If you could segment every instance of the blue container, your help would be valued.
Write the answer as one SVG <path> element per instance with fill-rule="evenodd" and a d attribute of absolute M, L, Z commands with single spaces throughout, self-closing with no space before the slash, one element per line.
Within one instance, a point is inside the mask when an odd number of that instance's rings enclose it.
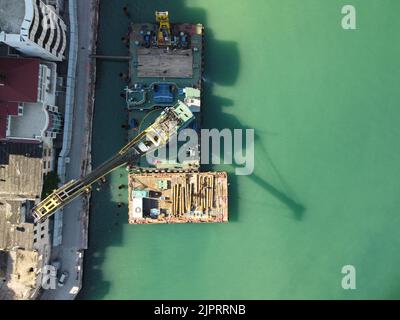
<path fill-rule="evenodd" d="M 161 103 L 164 104 L 168 103 L 172 103 L 174 99 L 173 98 L 173 93 L 171 92 L 171 88 L 169 84 L 157 84 L 155 87 L 154 97 L 154 101 L 157 103 Z"/>

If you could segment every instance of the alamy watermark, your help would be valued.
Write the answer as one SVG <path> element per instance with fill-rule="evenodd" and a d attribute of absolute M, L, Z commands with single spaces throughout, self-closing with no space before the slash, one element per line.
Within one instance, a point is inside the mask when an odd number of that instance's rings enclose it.
<path fill-rule="evenodd" d="M 225 129 L 221 130 L 215 129 L 202 129 L 199 131 L 192 129 L 183 129 L 177 134 L 171 137 L 167 145 L 157 150 L 147 153 L 146 156 L 148 163 L 154 163 L 158 161 L 177 161 L 182 163 L 199 160 L 201 164 L 222 164 L 235 165 L 235 175 L 251 175 L 254 170 L 254 129 Z"/>
<path fill-rule="evenodd" d="M 356 24 L 356 10 L 354 6 L 352 5 L 345 5 L 344 7 L 343 5 L 341 12 L 344 16 L 342 18 L 341 24 L 343 29 L 346 30 L 355 30 L 357 29 Z"/>
<path fill-rule="evenodd" d="M 341 285 L 343 289 L 348 290 L 350 289 L 355 290 L 356 288 L 356 268 L 352 265 L 346 265 L 342 267 L 341 273 L 344 274 L 343 279 L 342 277 Z"/>

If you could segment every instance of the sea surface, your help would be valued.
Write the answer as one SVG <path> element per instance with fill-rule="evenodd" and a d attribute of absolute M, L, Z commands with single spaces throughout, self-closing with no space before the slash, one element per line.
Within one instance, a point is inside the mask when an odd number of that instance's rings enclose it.
<path fill-rule="evenodd" d="M 119 184 L 126 184 L 126 171 L 121 169 L 113 173 L 103 190 L 92 195 L 89 249 L 85 255 L 84 286 L 80 298 L 85 299 L 366 299 L 400 299 L 400 124 L 400 40 L 400 0 L 351 0 L 357 11 L 357 30 L 343 30 L 341 9 L 349 1 L 297 0 L 161 0 L 155 1 L 101 0 L 98 54 L 125 55 L 128 51 L 120 39 L 127 32 L 129 21 L 121 9 L 128 3 L 131 20 L 139 22 L 154 21 L 154 10 L 169 10 L 172 22 L 203 23 L 206 27 L 206 61 L 204 104 L 204 128 L 255 128 L 255 169 L 251 176 L 235 176 L 235 165 L 216 165 L 213 170 L 227 170 L 230 174 L 229 224 L 201 225 L 128 225 L 127 191 L 118 189 Z M 124 99 L 119 96 L 125 85 L 118 75 L 129 68 L 124 62 L 98 62 L 98 71 L 93 140 L 93 165 L 98 166 L 127 142 L 126 131 L 120 126 L 127 121 Z M 356 269 L 356 290 L 342 289 L 342 268 L 350 264 Z M 121 208 L 116 207 L 119 202 L 126 204 Z"/>

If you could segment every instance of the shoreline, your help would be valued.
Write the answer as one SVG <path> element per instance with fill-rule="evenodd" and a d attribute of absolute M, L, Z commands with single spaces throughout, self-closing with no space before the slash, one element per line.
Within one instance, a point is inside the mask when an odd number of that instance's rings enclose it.
<path fill-rule="evenodd" d="M 95 59 L 91 59 L 89 74 L 90 81 L 87 110 L 87 114 L 86 118 L 87 122 L 86 132 L 84 144 L 84 152 L 87 158 L 83 160 L 81 176 L 83 177 L 92 170 L 92 159 L 91 148 L 93 132 L 93 119 L 95 104 L 96 78 L 96 72 L 97 68 Z M 81 199 L 83 203 L 81 215 L 81 220 L 83 224 L 82 229 L 82 236 L 81 241 L 83 250 L 88 250 L 89 219 L 91 194 L 89 193 Z M 92 14 L 90 19 L 92 29 L 90 46 L 88 50 L 91 54 L 95 54 L 97 50 L 98 31 L 99 21 L 99 0 L 92 0 L 91 9 Z M 79 289 L 78 294 L 82 288 L 84 266 L 84 254 L 82 254 L 82 258 L 80 260 L 80 270 Z"/>

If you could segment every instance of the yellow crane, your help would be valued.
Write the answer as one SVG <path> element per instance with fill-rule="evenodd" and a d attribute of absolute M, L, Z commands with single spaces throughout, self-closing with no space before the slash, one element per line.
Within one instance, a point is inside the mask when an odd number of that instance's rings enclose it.
<path fill-rule="evenodd" d="M 157 35 L 157 42 L 158 46 L 170 46 L 172 41 L 171 39 L 172 35 L 170 21 L 169 23 L 169 18 L 168 11 L 156 11 L 155 13 L 156 17 L 156 21 L 159 23 L 159 27 Z"/>
<path fill-rule="evenodd" d="M 48 218 L 58 210 L 82 194 L 90 192 L 93 184 L 102 179 L 106 175 L 125 164 L 137 161 L 144 155 L 157 149 L 167 144 L 171 137 L 176 134 L 180 129 L 185 127 L 194 117 L 189 108 L 183 102 L 179 101 L 174 107 L 166 108 L 155 121 L 155 122 L 132 140 L 115 155 L 83 178 L 77 180 L 73 180 L 56 190 L 32 209 L 32 213 L 36 221 L 42 221 Z"/>

